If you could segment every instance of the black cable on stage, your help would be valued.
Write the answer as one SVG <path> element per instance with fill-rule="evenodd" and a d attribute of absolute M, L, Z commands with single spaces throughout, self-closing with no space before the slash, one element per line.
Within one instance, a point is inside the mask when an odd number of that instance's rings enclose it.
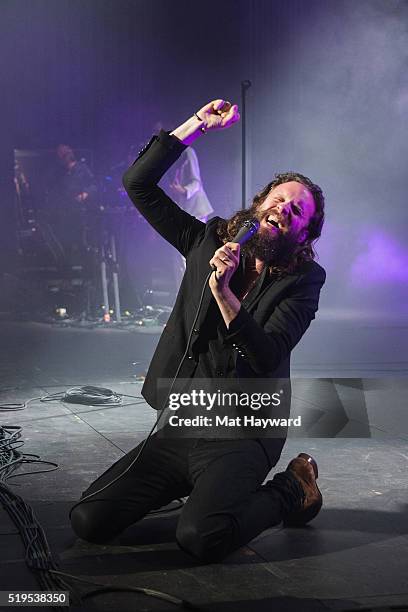
<path fill-rule="evenodd" d="M 122 397 L 132 397 L 136 399 L 144 399 L 140 396 L 132 396 L 115 392 L 106 388 L 93 386 L 89 386 L 75 387 L 71 388 L 66 391 L 61 391 L 37 397 L 31 398 L 23 402 L 10 402 L 0 403 L 0 411 L 13 411 L 24 410 L 32 401 L 41 401 L 42 403 L 60 400 L 64 402 L 91 405 L 122 405 Z"/>
<path fill-rule="evenodd" d="M 195 610 L 200 610 L 187 601 L 161 591 L 128 585 L 121 586 L 87 580 L 61 571 L 51 552 L 45 533 L 37 519 L 31 506 L 25 502 L 22 498 L 11 490 L 6 481 L 22 474 L 12 474 L 25 462 L 38 462 L 52 464 L 56 470 L 59 465 L 51 462 L 34 459 L 27 459 L 27 457 L 38 457 L 31 454 L 22 454 L 18 450 L 24 443 L 21 439 L 22 427 L 7 425 L 0 428 L 0 502 L 18 529 L 14 534 L 21 536 L 25 549 L 25 561 L 30 570 L 34 572 L 42 590 L 47 591 L 69 591 L 72 602 L 76 605 L 82 605 L 83 599 L 107 592 L 116 591 L 135 592 L 161 599 L 188 609 Z M 63 577 L 102 587 L 81 595 L 65 581 Z M 64 610 L 63 606 L 50 606 L 56 610 Z"/>
<path fill-rule="evenodd" d="M 65 392 L 65 393 L 61 399 L 64 402 L 91 405 L 117 405 L 122 404 L 122 395 L 106 388 L 91 386 L 76 387 L 72 388 Z"/>
<path fill-rule="evenodd" d="M 31 398 L 28 400 L 24 402 L 10 403 L 0 403 L 0 411 L 15 411 L 24 410 L 29 404 L 30 403 L 37 400 L 41 400 L 41 396 L 36 398 Z"/>
<path fill-rule="evenodd" d="M 52 575 L 51 570 L 58 571 L 58 565 L 54 559 L 44 532 L 35 515 L 32 507 L 28 504 L 8 486 L 7 481 L 18 468 L 25 462 L 35 462 L 35 459 L 26 459 L 26 455 L 16 450 L 24 444 L 21 438 L 21 427 L 17 426 L 6 425 L 0 427 L 0 502 L 17 528 L 25 547 L 25 561 L 30 570 L 34 572 L 42 590 L 47 591 L 69 591 L 74 603 L 80 603 L 80 598 L 76 591 L 71 587 L 58 575 Z M 63 610 L 63 606 L 51 606 L 57 610 Z"/>
<path fill-rule="evenodd" d="M 201 612 L 202 609 L 198 606 L 186 600 L 181 599 L 163 592 L 148 588 L 138 587 L 130 585 L 124 585 L 120 586 L 107 583 L 101 583 L 72 575 L 64 572 L 56 571 L 52 571 L 53 574 L 63 575 L 77 581 L 102 587 L 82 595 L 82 599 L 86 599 L 107 592 L 117 592 L 119 591 L 140 593 L 160 599 L 176 605 L 180 605 L 187 609 L 194 610 L 197 612 Z"/>
<path fill-rule="evenodd" d="M 66 418 L 70 416 L 80 416 L 96 412 L 100 410 L 100 406 L 97 407 L 91 406 L 92 409 L 88 410 L 74 411 L 70 409 L 69 414 L 65 414 L 53 415 L 52 419 Z M 23 423 L 37 423 L 43 420 L 47 420 L 51 417 L 47 416 L 38 417 L 26 419 Z M 121 407 L 125 407 L 138 405 L 147 403 L 141 397 L 141 401 L 124 403 L 120 404 Z M 108 410 L 117 408 L 119 406 L 115 404 L 110 405 L 106 404 L 101 404 L 104 406 L 104 410 Z M 42 400 L 47 402 L 54 401 L 61 401 L 64 403 L 63 397 L 59 398 Z M 139 396 L 126 396 L 129 397 L 133 397 L 139 400 Z"/>

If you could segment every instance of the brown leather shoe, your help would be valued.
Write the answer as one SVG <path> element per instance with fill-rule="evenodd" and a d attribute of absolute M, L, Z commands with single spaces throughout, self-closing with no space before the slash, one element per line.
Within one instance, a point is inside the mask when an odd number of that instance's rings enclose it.
<path fill-rule="evenodd" d="M 305 524 L 312 520 L 319 512 L 322 506 L 322 495 L 316 483 L 318 475 L 318 469 L 317 464 L 313 457 L 305 453 L 300 453 L 296 458 L 292 459 L 288 465 L 287 470 L 290 470 L 301 484 L 305 497 L 303 501 L 301 509 L 291 513 L 284 521 L 285 525 L 292 526 L 300 526 Z"/>

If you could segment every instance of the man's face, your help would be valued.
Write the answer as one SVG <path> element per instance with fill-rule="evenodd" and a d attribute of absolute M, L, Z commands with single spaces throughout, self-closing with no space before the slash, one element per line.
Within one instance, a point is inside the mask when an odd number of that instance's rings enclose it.
<path fill-rule="evenodd" d="M 256 216 L 260 222 L 260 227 L 259 231 L 262 235 L 276 238 L 279 235 L 289 237 L 299 245 L 307 238 L 307 227 L 316 210 L 314 199 L 310 190 L 301 183 L 294 181 L 290 181 L 276 186 L 269 193 L 264 202 L 257 207 L 256 212 Z"/>

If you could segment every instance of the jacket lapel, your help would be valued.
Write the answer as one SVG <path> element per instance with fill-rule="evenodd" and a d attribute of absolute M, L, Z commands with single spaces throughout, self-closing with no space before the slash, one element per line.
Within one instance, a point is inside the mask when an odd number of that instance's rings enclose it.
<path fill-rule="evenodd" d="M 268 293 L 268 301 L 273 301 L 273 294 L 279 295 L 286 285 L 289 285 L 297 281 L 297 276 L 289 276 L 281 280 L 277 280 L 276 275 L 271 275 L 268 279 L 263 287 L 261 283 L 258 289 L 256 295 L 252 296 L 251 294 L 251 299 L 248 304 L 244 304 L 245 308 L 248 312 L 251 312 L 264 296 Z"/>
<path fill-rule="evenodd" d="M 251 307 L 252 303 L 257 299 L 261 292 L 263 292 L 265 287 L 265 281 L 267 274 L 267 268 L 265 267 L 258 278 L 253 288 L 248 295 L 242 302 L 247 310 Z M 269 281 L 267 284 L 269 285 Z"/>
<path fill-rule="evenodd" d="M 273 293 L 279 294 L 286 283 L 291 284 L 296 281 L 297 277 L 292 275 L 281 280 L 277 280 L 276 275 L 267 276 L 267 268 L 264 268 L 255 286 L 248 297 L 242 303 L 246 310 L 249 312 L 253 311 L 255 307 L 264 296 L 268 293 L 268 299 L 271 300 Z M 203 301 L 198 320 L 195 325 L 195 329 L 200 329 L 207 314 L 210 303 L 213 296 L 207 283 L 204 294 Z M 242 285 L 244 270 L 244 264 L 242 259 L 240 264 L 231 281 L 231 288 L 233 291 Z"/>

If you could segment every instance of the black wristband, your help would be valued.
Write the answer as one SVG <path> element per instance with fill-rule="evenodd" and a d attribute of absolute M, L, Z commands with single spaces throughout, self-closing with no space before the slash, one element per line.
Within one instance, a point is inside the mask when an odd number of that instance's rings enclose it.
<path fill-rule="evenodd" d="M 201 122 L 203 122 L 203 121 L 199 116 L 197 112 L 194 113 L 194 114 L 197 119 Z M 200 130 L 204 135 L 206 132 L 206 128 L 205 130 L 204 126 L 200 126 Z"/>

